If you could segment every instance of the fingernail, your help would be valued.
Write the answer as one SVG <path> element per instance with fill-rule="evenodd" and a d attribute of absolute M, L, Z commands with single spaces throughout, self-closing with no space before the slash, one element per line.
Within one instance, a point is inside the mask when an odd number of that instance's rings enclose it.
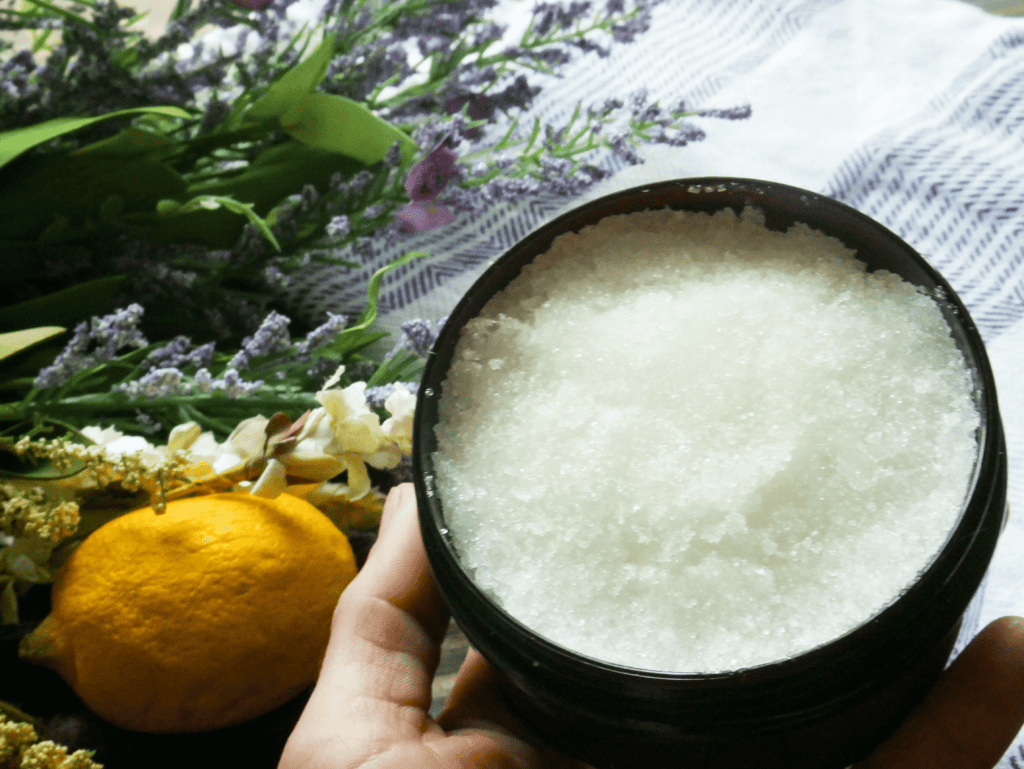
<path fill-rule="evenodd" d="M 385 501 L 378 533 L 378 537 L 384 536 L 394 519 L 403 508 L 406 501 L 409 490 L 409 484 L 399 484 L 391 489 L 388 494 Z"/>

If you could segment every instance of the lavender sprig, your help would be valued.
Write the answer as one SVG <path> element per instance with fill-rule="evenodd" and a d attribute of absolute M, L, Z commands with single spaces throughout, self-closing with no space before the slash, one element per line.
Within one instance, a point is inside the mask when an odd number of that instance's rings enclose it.
<path fill-rule="evenodd" d="M 0 225 L 0 248 L 14 240 L 26 279 L 13 282 L 11 301 L 25 300 L 100 276 L 125 276 L 113 307 L 135 302 L 147 307 L 146 330 L 149 337 L 228 341 L 239 348 L 238 371 L 247 353 L 244 339 L 285 295 L 293 274 L 322 263 L 350 269 L 354 280 L 365 281 L 362 265 L 375 254 L 390 253 L 411 233 L 448 225 L 462 215 L 536 196 L 574 196 L 624 164 L 639 162 L 641 145 L 658 142 L 680 145 L 703 138 L 697 117 L 740 118 L 743 110 L 663 108 L 642 95 L 579 107 L 569 121 L 557 126 L 524 116 L 545 83 L 573 59 L 606 56 L 613 46 L 632 44 L 649 28 L 655 0 L 544 1 L 533 5 L 526 30 L 514 40 L 494 18 L 497 0 L 328 0 L 319 16 L 300 18 L 306 6 L 294 0 L 180 0 L 165 33 L 153 41 L 132 30 L 133 13 L 109 0 L 61 12 L 42 9 L 31 18 L 0 11 L 0 27 L 36 30 L 40 53 L 0 51 L 0 132 L 53 117 L 88 116 L 143 104 L 178 105 L 192 113 L 190 118 L 148 115 L 127 128 L 124 121 L 106 121 L 33 148 L 17 161 L 16 175 L 40 201 L 16 195 L 2 203 L 22 206 L 26 216 L 9 215 Z M 282 133 L 281 114 L 266 112 L 268 95 L 286 99 L 312 91 L 318 96 L 350 99 L 390 123 L 392 150 L 359 158 Z M 105 179 L 106 170 L 130 159 L 153 199 L 129 200 L 123 194 L 80 188 L 75 198 L 98 209 L 81 216 L 40 206 L 54 180 L 66 177 L 60 165 L 46 165 L 73 150 L 84 179 Z M 452 161 L 424 195 L 409 179 L 443 140 Z M 158 368 L 210 372 L 212 383 L 223 376 L 209 367 L 173 362 L 173 350 Z M 320 321 L 289 310 L 293 333 L 300 335 Z M 328 365 L 314 356 L 305 370 L 323 371 Z M 40 210 L 35 230 L 17 228 Z M 58 376 L 68 361 L 60 360 L 46 376 Z M 57 201 L 73 192 L 62 182 Z"/>
<path fill-rule="evenodd" d="M 114 360 L 120 351 L 127 347 L 141 348 L 150 344 L 137 326 L 144 312 L 141 305 L 133 304 L 110 315 L 93 319 L 91 323 L 83 322 L 76 327 L 73 337 L 52 364 L 42 369 L 36 378 L 34 386 L 38 389 L 47 389 L 61 386 L 74 376 L 101 363 Z"/>
<path fill-rule="evenodd" d="M 329 378 L 341 386 L 364 380 L 373 387 L 417 379 L 425 350 L 420 349 L 435 328 L 421 321 L 422 329 L 407 327 L 402 354 L 394 354 L 377 363 L 362 351 L 388 334 L 370 329 L 376 314 L 380 281 L 392 265 L 379 269 L 370 282 L 366 308 L 351 325 L 345 316 L 333 313 L 301 339 L 289 334 L 290 318 L 272 310 L 235 353 L 217 353 L 214 343 L 196 344 L 181 335 L 161 344 L 149 345 L 138 328 L 144 310 L 136 304 L 80 325 L 52 367 L 43 370 L 23 402 L 0 405 L 0 421 L 56 420 L 76 427 L 104 421 L 125 432 L 165 431 L 183 422 L 194 422 L 223 436 L 231 432 L 238 421 L 259 411 L 297 413 L 316 406 L 314 395 Z M 412 252 L 394 263 L 396 267 L 423 254 Z"/>

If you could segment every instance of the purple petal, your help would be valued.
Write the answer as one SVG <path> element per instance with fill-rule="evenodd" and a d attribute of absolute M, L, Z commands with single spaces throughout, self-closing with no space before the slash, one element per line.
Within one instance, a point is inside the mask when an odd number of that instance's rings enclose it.
<path fill-rule="evenodd" d="M 426 232 L 452 223 L 456 218 L 455 213 L 443 205 L 427 202 L 413 202 L 399 210 L 396 217 L 403 229 L 409 230 L 419 233 Z"/>
<path fill-rule="evenodd" d="M 450 98 L 445 102 L 444 109 L 449 114 L 454 114 L 460 111 L 468 104 L 467 115 L 474 120 L 482 120 L 489 119 L 493 113 L 495 108 L 494 102 L 487 95 L 470 93 Z"/>
<path fill-rule="evenodd" d="M 413 201 L 427 201 L 432 200 L 442 191 L 454 174 L 457 155 L 442 141 L 419 163 L 413 166 L 405 181 L 405 189 Z"/>

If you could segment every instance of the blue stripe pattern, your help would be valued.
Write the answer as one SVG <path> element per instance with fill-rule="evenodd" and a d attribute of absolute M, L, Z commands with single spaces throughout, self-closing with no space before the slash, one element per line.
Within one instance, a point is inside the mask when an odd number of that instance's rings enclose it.
<path fill-rule="evenodd" d="M 825 192 L 881 222 L 911 244 L 948 279 L 967 306 L 984 336 L 990 341 L 1024 316 L 1024 138 L 1019 130 L 1024 123 L 1024 35 L 1008 35 L 997 41 L 930 106 L 924 115 L 907 122 L 907 130 L 893 129 L 857 151 L 838 169 Z"/>
<path fill-rule="evenodd" d="M 674 0 L 658 8 L 652 29 L 631 47 L 645 47 L 644 57 L 638 57 L 629 46 L 621 46 L 605 59 L 590 55 L 570 66 L 563 78 L 548 78 L 523 124 L 530 124 L 537 115 L 547 124 L 558 125 L 567 121 L 577 104 L 599 104 L 608 98 L 622 98 L 643 87 L 665 106 L 684 100 L 694 107 L 724 107 L 709 101 L 723 85 L 742 75 L 783 47 L 815 13 L 825 12 L 840 0 L 790 0 L 786 2 L 752 2 L 748 0 Z M 432 254 L 389 274 L 382 283 L 380 310 L 384 327 L 396 327 L 404 307 L 443 288 L 452 278 L 478 274 L 513 244 L 572 203 L 562 198 L 540 196 L 518 204 L 498 204 L 475 216 L 464 214 L 446 229 L 406 239 L 391 248 L 381 247 L 366 259 L 344 253 L 339 256 L 366 265 L 358 271 L 340 267 L 314 266 L 294 277 L 284 302 L 293 313 L 316 321 L 327 311 L 355 314 L 362 308 L 370 275 L 403 253 L 414 249 Z M 666 60 L 672 66 L 650 67 L 652 55 Z M 596 162 L 611 171 L 619 170 L 609 157 Z"/>

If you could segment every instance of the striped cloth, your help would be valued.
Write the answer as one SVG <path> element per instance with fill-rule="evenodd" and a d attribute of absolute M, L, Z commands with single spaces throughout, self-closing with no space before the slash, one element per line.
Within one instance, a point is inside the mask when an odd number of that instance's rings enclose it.
<path fill-rule="evenodd" d="M 986 340 L 995 370 L 1009 449 L 1011 507 L 1024 512 L 1024 20 L 994 16 L 955 0 L 671 0 L 657 10 L 652 29 L 634 44 L 618 48 L 605 60 L 592 55 L 567 68 L 562 79 L 550 83 L 536 100 L 533 111 L 552 124 L 566 119 L 577 103 L 593 104 L 643 88 L 666 106 L 682 99 L 698 108 L 726 108 L 750 103 L 753 117 L 739 121 L 698 119 L 708 138 L 683 148 L 658 146 L 644 150 L 645 164 L 621 169 L 585 195 L 586 199 L 650 181 L 695 176 L 739 176 L 784 182 L 829 195 L 866 213 L 904 238 L 944 274 L 967 305 Z M 516 206 L 499 206 L 402 245 L 431 252 L 431 258 L 409 264 L 384 281 L 382 324 L 394 331 L 407 318 L 442 318 L 485 267 L 524 234 L 581 200 L 538 198 Z M 1024 520 L 1016 517 L 1007 525 L 983 592 L 970 611 L 964 641 L 988 621 L 1007 613 L 1024 614 Z M 321 269 L 297 280 L 292 300 L 309 313 L 359 306 L 366 288 L 348 273 Z M 999 764 L 1001 769 L 1024 769 L 1024 733 Z M 508 21 L 520 23 L 528 0 L 508 0 Z M 366 266 L 366 278 L 397 253 L 378 253 Z"/>

